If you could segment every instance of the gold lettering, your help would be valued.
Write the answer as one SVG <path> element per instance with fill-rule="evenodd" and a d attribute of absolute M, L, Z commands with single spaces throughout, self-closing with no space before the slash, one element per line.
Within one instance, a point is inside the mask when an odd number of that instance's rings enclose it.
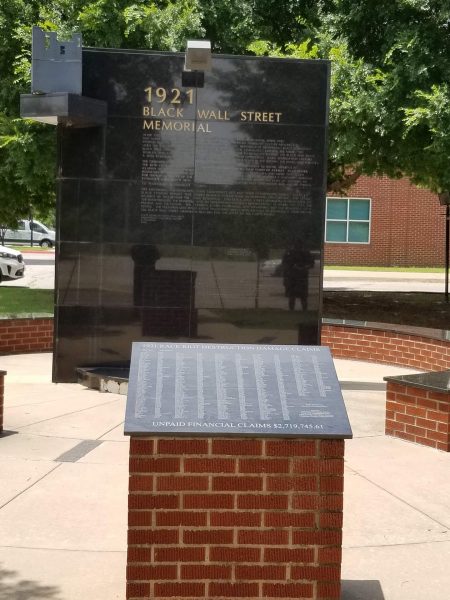
<path fill-rule="evenodd" d="M 170 91 L 174 94 L 174 95 L 171 101 L 171 103 L 175 104 L 179 104 L 180 102 L 179 98 L 181 93 L 179 89 L 177 88 L 175 88 Z"/>
<path fill-rule="evenodd" d="M 148 116 L 158 118 L 183 118 L 183 108 L 167 107 L 169 108 L 148 106 L 143 106 L 143 115 L 144 117 Z"/>
<path fill-rule="evenodd" d="M 197 132 L 207 133 L 211 133 L 211 131 L 209 127 L 209 123 L 199 123 L 197 127 Z"/>
<path fill-rule="evenodd" d="M 241 111 L 240 116 L 240 121 L 255 122 L 268 122 L 272 123 L 274 122 L 279 123 L 281 120 L 282 112 L 270 112 L 248 111 Z"/>
<path fill-rule="evenodd" d="M 223 121 L 230 120 L 230 118 L 227 111 L 223 111 L 219 110 L 217 111 L 213 110 L 199 109 L 197 112 L 197 118 L 204 120 L 212 120 Z"/>
<path fill-rule="evenodd" d="M 165 117 L 166 115 L 164 108 L 157 108 L 151 107 L 150 110 L 150 115 L 153 117 L 157 117 L 157 118 L 161 117 Z"/>
<path fill-rule="evenodd" d="M 161 121 L 159 120 L 144 120 L 143 123 L 143 128 L 144 130 L 148 129 L 155 130 L 160 130 L 161 128 Z"/>
<path fill-rule="evenodd" d="M 142 128 L 145 130 L 161 130 L 166 131 L 189 132 L 193 132 L 195 131 L 203 133 L 211 133 L 209 123 L 198 123 L 196 130 L 194 122 L 186 120 L 181 120 L 177 121 L 171 120 L 166 121 L 157 119 L 150 120 L 144 119 Z"/>

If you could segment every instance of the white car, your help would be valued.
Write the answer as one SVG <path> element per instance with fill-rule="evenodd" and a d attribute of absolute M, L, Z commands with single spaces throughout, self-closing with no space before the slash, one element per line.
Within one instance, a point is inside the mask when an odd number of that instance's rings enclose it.
<path fill-rule="evenodd" d="M 25 266 L 22 254 L 18 251 L 14 249 L 3 246 L 0 246 L 0 281 L 5 278 L 18 278 L 24 275 Z"/>
<path fill-rule="evenodd" d="M 41 222 L 34 220 L 19 220 L 17 230 L 6 229 L 4 237 L 4 241 L 9 243 L 26 244 L 30 244 L 33 238 L 33 243 L 39 244 L 42 247 L 46 248 L 55 246 L 55 231 L 49 228 Z"/>

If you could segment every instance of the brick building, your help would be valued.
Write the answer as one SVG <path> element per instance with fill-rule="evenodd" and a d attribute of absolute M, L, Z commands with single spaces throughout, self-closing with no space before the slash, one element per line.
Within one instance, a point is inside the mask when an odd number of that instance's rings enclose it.
<path fill-rule="evenodd" d="M 330 196 L 327 200 L 327 212 L 325 236 L 325 264 L 332 265 L 397 266 L 420 266 L 435 267 L 444 265 L 445 257 L 445 207 L 441 206 L 436 195 L 427 190 L 417 188 L 406 179 L 394 180 L 386 177 L 378 178 L 360 177 L 357 182 L 350 190 L 346 197 Z"/>

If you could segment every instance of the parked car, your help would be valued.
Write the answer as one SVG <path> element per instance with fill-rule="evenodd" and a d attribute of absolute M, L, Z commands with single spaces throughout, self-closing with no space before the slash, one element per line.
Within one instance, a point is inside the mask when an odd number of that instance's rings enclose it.
<path fill-rule="evenodd" d="M 52 247 L 55 243 L 55 231 L 50 229 L 45 225 L 39 221 L 21 220 L 17 229 L 15 230 L 6 229 L 4 240 L 9 243 L 27 244 L 31 244 L 31 234 L 33 234 L 33 243 L 37 243 L 42 247 Z"/>
<path fill-rule="evenodd" d="M 3 278 L 18 278 L 24 276 L 25 265 L 22 254 L 18 251 L 14 249 L 3 246 L 0 246 L 0 283 Z"/>

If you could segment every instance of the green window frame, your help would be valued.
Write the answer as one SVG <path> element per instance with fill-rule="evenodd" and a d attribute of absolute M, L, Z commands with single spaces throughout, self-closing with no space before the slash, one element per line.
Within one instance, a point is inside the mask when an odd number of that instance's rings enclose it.
<path fill-rule="evenodd" d="M 371 198 L 356 198 L 328 197 L 326 204 L 326 215 L 325 238 L 325 243 L 337 243 L 370 244 L 371 207 Z"/>

